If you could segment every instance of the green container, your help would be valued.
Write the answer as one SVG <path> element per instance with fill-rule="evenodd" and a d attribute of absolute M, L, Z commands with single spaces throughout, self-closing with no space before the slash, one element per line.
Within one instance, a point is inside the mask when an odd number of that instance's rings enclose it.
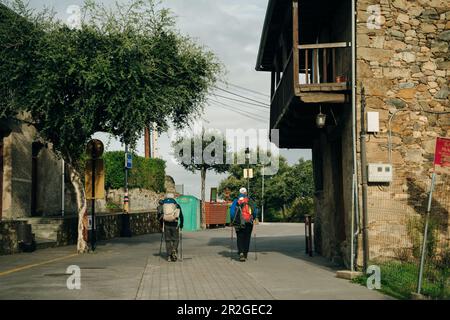
<path fill-rule="evenodd" d="M 200 228 L 200 200 L 193 196 L 184 195 L 176 199 L 182 210 L 184 221 L 184 226 L 183 231 L 198 231 Z"/>
<path fill-rule="evenodd" d="M 231 202 L 228 206 L 226 220 L 226 224 L 230 224 L 231 221 L 230 212 L 231 207 L 232 203 Z"/>

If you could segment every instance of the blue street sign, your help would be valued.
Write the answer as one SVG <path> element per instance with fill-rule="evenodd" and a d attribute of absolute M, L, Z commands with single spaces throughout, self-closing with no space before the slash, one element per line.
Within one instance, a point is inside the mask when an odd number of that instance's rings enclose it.
<path fill-rule="evenodd" d="M 130 153 L 126 153 L 125 156 L 125 167 L 128 169 L 132 169 L 132 154 Z"/>

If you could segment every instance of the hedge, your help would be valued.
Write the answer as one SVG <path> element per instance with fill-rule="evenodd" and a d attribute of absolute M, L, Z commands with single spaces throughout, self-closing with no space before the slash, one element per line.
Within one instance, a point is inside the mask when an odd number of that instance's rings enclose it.
<path fill-rule="evenodd" d="M 166 162 L 160 159 L 147 159 L 133 154 L 133 168 L 128 173 L 128 188 L 139 188 L 151 190 L 158 192 L 165 192 L 165 174 Z M 125 161 L 125 153 L 121 151 L 116 151 L 112 152 L 106 152 L 103 157 L 105 165 L 105 189 L 119 189 L 124 187 L 125 173 L 124 167 Z"/>

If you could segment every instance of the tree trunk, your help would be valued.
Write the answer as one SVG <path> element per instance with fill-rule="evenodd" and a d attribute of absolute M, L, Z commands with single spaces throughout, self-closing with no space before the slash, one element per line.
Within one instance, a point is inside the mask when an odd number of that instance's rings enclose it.
<path fill-rule="evenodd" d="M 282 212 L 283 218 L 283 222 L 286 222 L 287 220 L 287 209 L 285 204 L 283 204 Z"/>
<path fill-rule="evenodd" d="M 87 204 L 86 200 L 84 187 L 81 178 L 80 174 L 72 167 L 70 171 L 71 181 L 73 186 L 76 194 L 77 205 L 78 211 L 78 231 L 77 250 L 79 254 L 88 252 L 88 219 Z"/>
<path fill-rule="evenodd" d="M 205 187 L 206 173 L 206 169 L 201 169 L 201 198 L 202 204 L 201 223 L 201 227 L 204 231 L 206 228 L 206 222 L 205 203 Z"/>

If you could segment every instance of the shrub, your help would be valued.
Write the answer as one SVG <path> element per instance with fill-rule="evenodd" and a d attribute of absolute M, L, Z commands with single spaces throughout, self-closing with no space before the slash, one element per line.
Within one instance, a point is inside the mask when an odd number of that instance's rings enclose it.
<path fill-rule="evenodd" d="M 133 154 L 133 168 L 128 173 L 128 184 L 129 188 L 139 188 L 151 190 L 158 192 L 165 192 L 165 169 L 166 165 L 164 160 L 158 159 L 147 159 Z M 121 151 L 106 152 L 103 157 L 105 164 L 105 189 L 118 189 L 124 187 L 125 175 L 124 165 L 125 163 L 125 153 Z"/>

